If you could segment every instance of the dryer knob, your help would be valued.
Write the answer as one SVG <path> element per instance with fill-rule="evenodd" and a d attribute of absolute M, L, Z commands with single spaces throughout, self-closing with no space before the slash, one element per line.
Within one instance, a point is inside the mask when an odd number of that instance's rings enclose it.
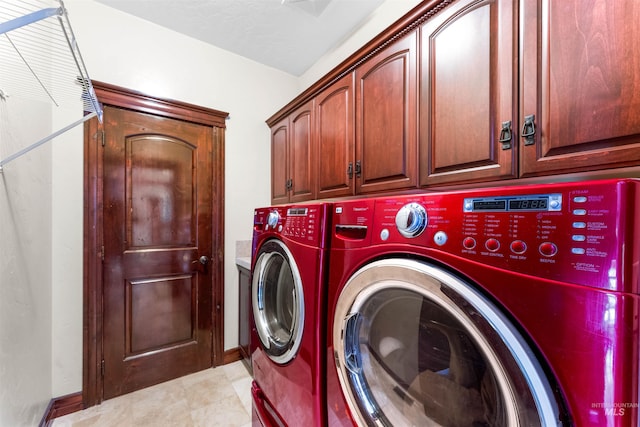
<path fill-rule="evenodd" d="M 274 210 L 269 213 L 267 219 L 267 225 L 272 228 L 275 229 L 278 223 L 280 217 L 277 211 Z"/>
<path fill-rule="evenodd" d="M 419 236 L 426 228 L 428 221 L 427 212 L 423 206 L 414 202 L 415 203 L 410 203 L 404 206 L 397 212 L 395 220 L 398 231 L 405 237 L 411 238 Z"/>

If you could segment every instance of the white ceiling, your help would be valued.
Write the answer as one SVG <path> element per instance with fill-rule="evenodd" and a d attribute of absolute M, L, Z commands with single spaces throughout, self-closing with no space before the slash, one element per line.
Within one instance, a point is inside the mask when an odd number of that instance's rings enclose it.
<path fill-rule="evenodd" d="M 385 0 L 96 0 L 104 4 L 258 62 L 299 77 L 321 57 L 348 36 L 368 19 Z"/>

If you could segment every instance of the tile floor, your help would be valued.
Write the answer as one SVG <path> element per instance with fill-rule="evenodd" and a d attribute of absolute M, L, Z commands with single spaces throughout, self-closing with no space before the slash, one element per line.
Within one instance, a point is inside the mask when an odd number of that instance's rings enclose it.
<path fill-rule="evenodd" d="M 242 362 L 240 361 L 209 369 L 105 401 L 100 405 L 55 419 L 52 427 L 123 427 L 128 426 L 143 427 L 147 426 L 166 427 L 246 427 L 251 425 L 251 377 Z"/>

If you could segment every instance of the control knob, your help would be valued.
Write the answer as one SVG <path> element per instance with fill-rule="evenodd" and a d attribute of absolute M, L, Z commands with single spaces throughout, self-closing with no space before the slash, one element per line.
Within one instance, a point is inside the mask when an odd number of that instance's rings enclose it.
<path fill-rule="evenodd" d="M 410 238 L 416 237 L 424 231 L 428 222 L 427 212 L 423 206 L 415 202 L 404 205 L 396 214 L 395 220 L 398 231 L 405 237 Z"/>
<path fill-rule="evenodd" d="M 267 219 L 267 226 L 272 228 L 275 229 L 277 225 L 280 218 L 278 212 L 274 210 L 274 211 L 269 212 Z"/>

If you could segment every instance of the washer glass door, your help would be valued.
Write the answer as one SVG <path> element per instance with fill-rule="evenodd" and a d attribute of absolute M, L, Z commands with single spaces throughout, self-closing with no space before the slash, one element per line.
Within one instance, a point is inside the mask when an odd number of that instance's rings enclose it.
<path fill-rule="evenodd" d="M 525 341 L 493 304 L 468 284 L 441 269 L 422 262 L 402 259 L 376 261 L 360 269 L 346 284 L 339 297 L 334 318 L 333 336 L 336 364 L 342 389 L 353 416 L 360 425 L 473 426 L 546 426 L 559 424 L 558 405 L 545 375 Z"/>
<path fill-rule="evenodd" d="M 300 274 L 294 259 L 288 248 L 279 240 L 273 239 L 264 243 L 257 254 L 257 259 L 254 267 L 252 287 L 252 302 L 255 325 L 263 348 L 267 355 L 276 363 L 285 364 L 295 357 L 300 345 L 304 321 L 304 297 Z"/>

